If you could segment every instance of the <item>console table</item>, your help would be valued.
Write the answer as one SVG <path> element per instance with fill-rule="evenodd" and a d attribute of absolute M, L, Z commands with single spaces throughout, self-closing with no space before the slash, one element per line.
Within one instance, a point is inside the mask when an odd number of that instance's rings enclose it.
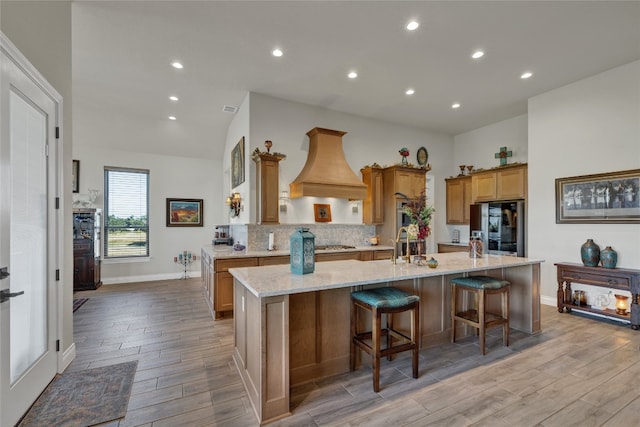
<path fill-rule="evenodd" d="M 562 313 L 565 309 L 568 313 L 573 309 L 600 314 L 630 321 L 631 328 L 635 330 L 640 329 L 640 309 L 638 297 L 640 290 L 640 270 L 615 268 L 611 269 L 599 267 L 589 267 L 575 263 L 556 263 L 558 288 L 557 293 L 557 301 L 558 311 Z M 597 310 L 588 305 L 576 305 L 572 303 L 572 295 L 571 286 L 572 282 L 601 287 L 629 291 L 632 296 L 632 301 L 629 314 L 623 315 L 618 314 L 613 310 Z"/>

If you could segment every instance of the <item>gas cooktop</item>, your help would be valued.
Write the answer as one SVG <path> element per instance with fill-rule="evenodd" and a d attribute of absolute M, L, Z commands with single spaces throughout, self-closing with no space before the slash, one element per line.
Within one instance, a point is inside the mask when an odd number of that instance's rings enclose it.
<path fill-rule="evenodd" d="M 336 244 L 332 245 L 319 245 L 315 246 L 315 250 L 317 251 L 328 250 L 340 250 L 355 249 L 355 246 L 343 245 Z"/>

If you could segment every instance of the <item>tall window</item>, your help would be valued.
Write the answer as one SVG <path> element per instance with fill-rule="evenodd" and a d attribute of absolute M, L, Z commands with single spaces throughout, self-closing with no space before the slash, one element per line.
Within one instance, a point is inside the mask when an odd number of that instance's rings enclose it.
<path fill-rule="evenodd" d="M 149 257 L 149 230 L 148 207 L 149 179 L 149 171 L 145 170 L 109 167 L 105 167 L 104 172 L 105 197 L 104 230 L 104 258 Z"/>

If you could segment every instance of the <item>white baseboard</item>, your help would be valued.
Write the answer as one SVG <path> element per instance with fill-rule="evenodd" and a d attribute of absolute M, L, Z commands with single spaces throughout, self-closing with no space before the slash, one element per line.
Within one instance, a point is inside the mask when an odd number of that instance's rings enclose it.
<path fill-rule="evenodd" d="M 127 276 L 107 278 L 102 278 L 102 283 L 105 285 L 128 283 L 141 282 L 163 280 L 173 280 L 182 278 L 182 273 L 163 273 L 165 274 L 145 275 L 131 276 Z M 200 271 L 194 271 L 189 273 L 189 278 L 200 278 Z"/>
<path fill-rule="evenodd" d="M 553 306 L 557 306 L 557 297 L 553 296 L 555 297 L 546 296 L 542 295 L 544 296 L 541 296 L 541 304 L 546 305 Z"/>
<path fill-rule="evenodd" d="M 58 359 L 58 373 L 62 373 L 71 363 L 74 359 L 76 355 L 76 350 L 75 343 L 72 343 L 69 347 L 62 352 Z"/>

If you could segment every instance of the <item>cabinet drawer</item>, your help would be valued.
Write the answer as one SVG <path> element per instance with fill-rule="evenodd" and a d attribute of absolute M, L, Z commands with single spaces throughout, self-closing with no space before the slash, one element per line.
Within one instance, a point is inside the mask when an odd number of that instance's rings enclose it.
<path fill-rule="evenodd" d="M 86 252 L 91 253 L 93 252 L 93 243 L 91 239 L 80 239 L 78 240 L 74 240 L 73 247 L 74 252 L 77 253 L 82 253 Z"/>
<path fill-rule="evenodd" d="M 619 289 L 631 289 L 631 277 L 617 277 L 611 276 L 606 273 L 601 274 L 593 273 L 588 273 L 576 271 L 565 271 L 564 278 L 566 280 L 583 284 L 601 286 L 618 288 Z"/>
<path fill-rule="evenodd" d="M 316 253 L 315 258 L 316 262 L 330 261 L 349 260 L 360 260 L 360 252 L 336 252 L 334 253 Z"/>
<path fill-rule="evenodd" d="M 237 259 L 219 259 L 215 260 L 215 271 L 218 272 L 228 271 L 229 268 L 251 267 L 258 265 L 258 258 L 239 258 Z"/>
<path fill-rule="evenodd" d="M 392 258 L 393 254 L 393 250 L 378 250 L 373 252 L 373 260 L 389 260 Z"/>
<path fill-rule="evenodd" d="M 291 261 L 289 256 L 272 256 L 270 257 L 260 257 L 258 261 L 258 265 L 260 266 L 273 265 L 278 265 L 287 264 Z"/>

